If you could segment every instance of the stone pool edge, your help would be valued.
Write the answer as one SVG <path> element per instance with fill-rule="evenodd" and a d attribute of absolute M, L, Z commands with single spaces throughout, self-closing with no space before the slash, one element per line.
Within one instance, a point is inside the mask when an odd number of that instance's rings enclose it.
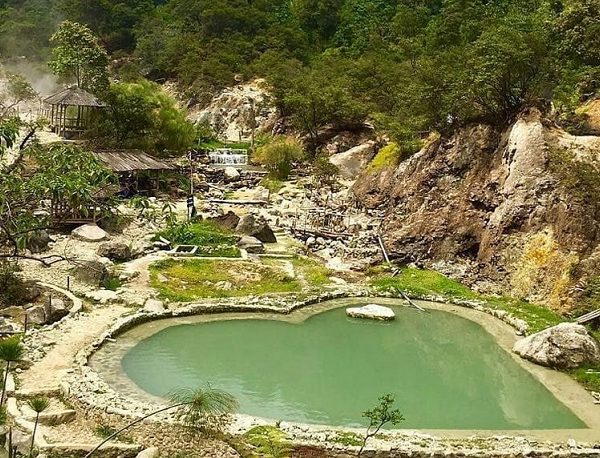
<path fill-rule="evenodd" d="M 243 312 L 286 314 L 308 306 L 335 299 L 370 297 L 374 298 L 401 299 L 390 293 L 379 293 L 371 289 L 347 288 L 308 297 L 303 300 L 287 298 L 253 298 L 247 303 L 240 297 L 194 303 L 176 309 L 150 313 L 141 310 L 128 316 L 121 317 L 110 329 L 99 336 L 94 342 L 78 352 L 75 359 L 75 370 L 61 381 L 60 389 L 63 394 L 73 400 L 91 416 L 108 414 L 120 417 L 137 418 L 160 407 L 136 400 L 113 389 L 89 364 L 90 357 L 105 343 L 138 325 L 157 320 L 198 315 Z M 401 456 L 394 453 L 414 453 L 427 452 L 427 456 L 433 456 L 432 451 L 439 451 L 441 456 L 449 456 L 450 451 L 460 453 L 469 452 L 488 457 L 504 456 L 508 453 L 512 456 L 600 456 L 600 444 L 597 439 L 594 446 L 580 446 L 567 436 L 589 437 L 580 431 L 596 433 L 596 439 L 600 437 L 597 428 L 578 430 L 557 430 L 568 435 L 555 442 L 546 441 L 540 444 L 539 435 L 553 430 L 525 431 L 507 435 L 500 431 L 423 431 L 394 430 L 386 432 L 387 437 L 373 440 L 370 447 L 375 454 L 366 456 Z M 282 422 L 281 427 L 290 437 L 294 444 L 327 449 L 331 456 L 340 457 L 357 447 L 340 443 L 340 434 L 362 433 L 362 429 Z M 527 333 L 527 324 L 507 312 L 486 307 L 484 302 L 473 300 L 453 299 L 437 296 L 409 295 L 413 299 L 458 306 L 487 314 L 511 326 L 519 336 Z M 258 424 L 273 424 L 273 421 L 241 414 L 236 414 L 230 428 L 231 432 L 239 434 Z M 152 422 L 158 426 L 162 422 L 175 422 L 173 415 L 155 416 Z M 540 378 L 540 372 L 534 370 L 532 374 L 556 396 L 555 390 L 548 387 L 547 381 Z M 498 336 L 486 329 L 497 341 Z M 573 411 L 579 417 L 581 412 Z M 597 408 L 589 401 L 592 408 Z"/>

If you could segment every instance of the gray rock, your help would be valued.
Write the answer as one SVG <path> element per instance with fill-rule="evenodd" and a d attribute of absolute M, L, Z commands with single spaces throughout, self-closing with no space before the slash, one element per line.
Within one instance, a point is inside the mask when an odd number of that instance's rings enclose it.
<path fill-rule="evenodd" d="M 82 261 L 78 263 L 74 269 L 74 274 L 76 278 L 86 283 L 96 286 L 98 286 L 110 277 L 107 267 L 102 263 L 98 261 L 90 261 Z"/>
<path fill-rule="evenodd" d="M 264 252 L 264 246 L 262 242 L 256 238 L 251 236 L 243 236 L 238 242 L 238 247 L 245 250 L 249 253 L 255 254 L 259 254 Z"/>
<path fill-rule="evenodd" d="M 375 141 L 369 141 L 339 154 L 335 154 L 329 158 L 330 162 L 338 167 L 341 175 L 346 178 L 352 179 L 356 178 L 374 156 L 375 154 Z"/>
<path fill-rule="evenodd" d="M 115 241 L 103 243 L 99 246 L 97 252 L 98 256 L 105 257 L 113 261 L 123 262 L 132 259 L 132 251 L 129 245 L 123 242 Z"/>
<path fill-rule="evenodd" d="M 156 447 L 153 447 L 146 449 L 139 453 L 136 458 L 158 458 L 160 455 L 159 449 Z"/>
<path fill-rule="evenodd" d="M 98 242 L 106 239 L 108 235 L 106 232 L 95 224 L 87 224 L 80 226 L 72 231 L 72 236 L 76 238 L 84 241 L 93 242 Z"/>
<path fill-rule="evenodd" d="M 105 289 L 101 289 L 96 291 L 86 293 L 85 296 L 90 299 L 101 304 L 109 303 L 117 301 L 119 298 L 118 292 L 114 291 Z"/>
<path fill-rule="evenodd" d="M 65 303 L 63 299 L 57 298 L 52 298 L 50 303 L 48 307 L 46 307 L 46 319 L 47 323 L 53 323 L 58 321 L 68 315 L 69 309 Z"/>
<path fill-rule="evenodd" d="M 600 363 L 600 344 L 589 334 L 584 326 L 574 323 L 562 323 L 517 341 L 512 350 L 523 358 L 544 366 L 562 369 L 572 369 L 583 365 Z"/>
<path fill-rule="evenodd" d="M 241 177 L 240 173 L 233 167 L 225 167 L 224 172 L 225 182 L 232 182 L 239 181 Z"/>
<path fill-rule="evenodd" d="M 233 212 L 229 210 L 226 214 L 215 217 L 209 219 L 212 221 L 227 229 L 231 230 L 235 230 L 235 229 L 240 221 L 240 217 Z"/>
<path fill-rule="evenodd" d="M 361 318 L 385 321 L 395 320 L 395 313 L 391 308 L 383 306 L 376 304 L 368 304 L 360 307 L 351 307 L 346 309 L 346 315 L 352 317 L 357 318 Z"/>
<path fill-rule="evenodd" d="M 40 230 L 33 233 L 29 238 L 27 242 L 27 248 L 33 253 L 40 253 L 47 250 L 48 246 L 51 241 L 51 238 L 46 230 Z"/>
<path fill-rule="evenodd" d="M 35 305 L 27 310 L 28 322 L 32 324 L 38 325 L 42 325 L 46 323 L 46 313 L 44 305 Z"/>
<path fill-rule="evenodd" d="M 276 243 L 277 240 L 272 230 L 264 220 L 258 219 L 252 214 L 242 216 L 236 227 L 236 232 L 242 234 L 248 235 L 256 238 L 262 242 L 267 243 Z"/>
<path fill-rule="evenodd" d="M 159 313 L 164 311 L 165 309 L 164 304 L 162 301 L 155 299 L 149 298 L 151 299 L 147 299 L 144 305 L 143 310 L 150 313 Z"/>

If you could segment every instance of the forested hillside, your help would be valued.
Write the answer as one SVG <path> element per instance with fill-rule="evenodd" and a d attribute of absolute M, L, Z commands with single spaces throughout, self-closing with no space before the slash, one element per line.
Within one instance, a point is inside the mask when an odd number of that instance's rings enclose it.
<path fill-rule="evenodd" d="M 4 0 L 0 2 L 0 52 L 3 59 L 26 57 L 30 60 L 45 61 L 49 54 L 49 38 L 59 21 L 68 19 L 87 24 L 110 52 L 115 73 L 120 79 L 134 79 L 140 75 L 156 81 L 175 80 L 190 99 L 203 103 L 219 89 L 234 84 L 236 77 L 265 76 L 274 88 L 273 95 L 282 114 L 291 116 L 296 125 L 311 136 L 324 124 L 350 125 L 367 119 L 401 143 L 406 150 L 415 150 L 419 132 L 435 129 L 444 131 L 477 119 L 499 124 L 506 123 L 525 106 L 536 105 L 548 113 L 551 106 L 557 121 L 576 131 L 581 121 L 573 109 L 595 94 L 600 84 L 600 2 L 596 0 L 172 0 L 83 1 L 69 0 Z"/>

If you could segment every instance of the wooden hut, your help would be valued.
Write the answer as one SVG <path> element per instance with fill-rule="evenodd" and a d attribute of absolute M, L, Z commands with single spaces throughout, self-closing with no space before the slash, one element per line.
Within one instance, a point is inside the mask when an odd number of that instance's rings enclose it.
<path fill-rule="evenodd" d="M 153 157 L 143 151 L 135 150 L 105 150 L 103 151 L 95 151 L 94 154 L 111 170 L 118 175 L 121 186 L 121 192 L 124 196 L 128 196 L 132 194 L 150 194 L 158 190 L 161 173 L 177 170 L 169 163 Z"/>
<path fill-rule="evenodd" d="M 109 185 L 97 191 L 93 196 L 97 203 L 87 208 L 74 209 L 69 204 L 67 199 L 61 198 L 52 198 L 51 205 L 51 213 L 53 221 L 57 224 L 79 224 L 98 221 L 103 212 L 99 211 L 102 207 L 106 208 L 106 203 L 118 195 L 128 197 L 135 194 L 148 195 L 155 194 L 158 189 L 161 172 L 173 171 L 177 169 L 168 163 L 155 158 L 141 151 L 133 150 L 110 150 L 108 151 L 93 151 L 94 155 L 109 169 L 113 171 L 119 178 L 119 184 Z"/>
<path fill-rule="evenodd" d="M 78 138 L 89 126 L 90 121 L 105 105 L 94 96 L 81 88 L 75 87 L 69 87 L 44 99 L 42 111 L 42 115 L 49 119 L 51 130 L 66 139 Z"/>

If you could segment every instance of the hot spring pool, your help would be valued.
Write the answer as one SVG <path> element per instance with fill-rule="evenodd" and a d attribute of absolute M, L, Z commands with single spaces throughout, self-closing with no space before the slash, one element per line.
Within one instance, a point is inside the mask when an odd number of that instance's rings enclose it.
<path fill-rule="evenodd" d="M 425 314 L 397 305 L 395 321 L 386 323 L 346 318 L 344 307 L 324 311 L 299 322 L 264 319 L 231 319 L 169 326 L 122 350 L 121 369 L 140 389 L 161 397 L 178 388 L 202 386 L 207 382 L 236 396 L 242 413 L 271 419 L 342 426 L 362 426 L 361 412 L 374 406 L 380 394 L 393 393 L 406 421 L 399 427 L 421 429 L 482 429 L 489 430 L 586 428 L 585 424 L 529 372 L 515 361 L 479 324 L 451 313 L 434 309 Z"/>

